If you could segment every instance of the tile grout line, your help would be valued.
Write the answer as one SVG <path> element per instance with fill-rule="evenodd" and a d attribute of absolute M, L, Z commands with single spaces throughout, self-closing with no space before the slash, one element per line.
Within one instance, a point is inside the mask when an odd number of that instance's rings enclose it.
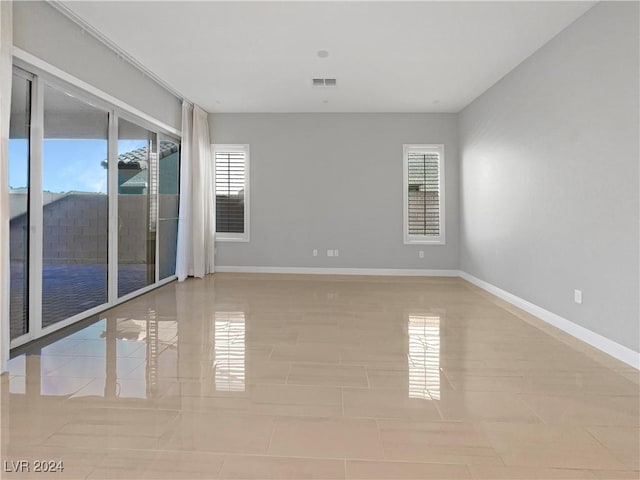
<path fill-rule="evenodd" d="M 216 473 L 216 477 L 214 477 L 218 479 L 222 478 L 222 474 L 225 464 L 226 464 L 228 455 L 224 453 L 223 458 L 219 469 Z"/>
<path fill-rule="evenodd" d="M 293 362 L 289 362 L 289 366 L 287 374 L 285 378 L 285 385 L 290 385 L 289 382 L 289 376 L 291 375 L 292 365 L 293 367 Z"/>
<path fill-rule="evenodd" d="M 273 455 L 269 454 L 269 452 L 271 448 L 272 441 L 275 433 L 276 425 L 275 419 L 272 419 L 272 425 L 268 443 L 267 446 L 266 453 L 265 451 L 265 456 L 269 457 L 273 457 Z"/>
<path fill-rule="evenodd" d="M 382 440 L 381 430 L 378 417 L 374 419 L 375 422 L 378 435 L 378 440 L 379 438 L 380 445 L 382 452 L 383 461 L 388 461 L 385 448 L 384 446 L 384 442 Z"/>
<path fill-rule="evenodd" d="M 626 467 L 631 470 L 633 469 L 629 464 L 612 449 L 606 445 L 595 436 L 589 429 L 594 427 L 596 428 L 599 426 L 595 426 L 580 426 L 580 428 L 586 432 L 588 436 L 592 438 L 595 442 L 607 451 L 617 460 Z M 614 427 L 612 426 L 606 426 L 609 427 Z M 640 471 L 639 476 L 640 478 Z"/>

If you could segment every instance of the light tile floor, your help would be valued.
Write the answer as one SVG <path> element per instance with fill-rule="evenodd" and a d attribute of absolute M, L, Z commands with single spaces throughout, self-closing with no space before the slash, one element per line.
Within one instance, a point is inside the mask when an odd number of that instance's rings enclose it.
<path fill-rule="evenodd" d="M 174 283 L 108 311 L 95 321 L 52 341 L 33 346 L 10 360 L 10 375 L 2 376 L 2 478 L 286 478 L 489 479 L 640 478 L 640 429 L 638 372 L 456 278 L 398 278 L 218 274 L 205 279 Z M 36 461 L 64 461 L 62 473 L 33 473 Z M 30 473 L 15 473 L 19 460 L 29 461 Z"/>

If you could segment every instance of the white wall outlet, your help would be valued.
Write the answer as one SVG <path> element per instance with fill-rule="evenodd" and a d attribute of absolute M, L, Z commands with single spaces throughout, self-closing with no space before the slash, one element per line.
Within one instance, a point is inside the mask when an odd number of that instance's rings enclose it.
<path fill-rule="evenodd" d="M 578 304 L 582 304 L 582 291 L 577 289 L 575 289 L 574 292 L 574 302 Z"/>
<path fill-rule="evenodd" d="M 424 258 L 424 252 L 425 251 L 421 250 L 419 252 L 419 258 Z"/>
<path fill-rule="evenodd" d="M 318 255 L 318 251 L 317 249 L 313 249 L 313 253 L 312 251 L 314 257 L 317 257 Z"/>
<path fill-rule="evenodd" d="M 339 251 L 340 250 L 336 249 L 334 251 L 334 256 L 337 257 L 339 256 Z"/>
<path fill-rule="evenodd" d="M 329 249 L 331 250 L 327 250 L 327 256 L 329 257 L 333 257 L 334 255 L 334 254 L 333 250 Z"/>

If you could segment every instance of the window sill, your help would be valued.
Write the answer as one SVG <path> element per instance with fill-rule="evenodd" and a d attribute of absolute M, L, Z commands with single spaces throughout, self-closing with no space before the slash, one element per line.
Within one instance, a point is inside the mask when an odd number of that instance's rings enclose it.
<path fill-rule="evenodd" d="M 215 242 L 236 242 L 247 243 L 251 240 L 247 237 L 220 237 L 216 236 L 215 238 Z"/>
<path fill-rule="evenodd" d="M 445 245 L 446 243 L 444 239 L 406 239 L 405 237 L 404 244 L 407 245 Z"/>

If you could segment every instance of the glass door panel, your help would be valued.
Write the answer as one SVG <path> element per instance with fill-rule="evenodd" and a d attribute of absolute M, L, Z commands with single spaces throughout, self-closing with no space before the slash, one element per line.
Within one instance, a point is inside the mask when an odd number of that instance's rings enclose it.
<path fill-rule="evenodd" d="M 30 138 L 31 81 L 18 74 L 13 74 L 12 89 L 8 162 L 9 168 L 10 248 L 10 338 L 14 339 L 29 332 L 28 317 L 28 272 L 29 218 L 29 162 Z"/>
<path fill-rule="evenodd" d="M 155 283 L 155 270 L 157 199 L 157 134 L 124 119 L 119 119 L 118 126 L 118 298 Z"/>
<path fill-rule="evenodd" d="M 159 278 L 163 279 L 174 275 L 177 247 L 178 214 L 179 204 L 179 180 L 180 158 L 180 143 L 169 139 L 162 139 L 160 143 L 159 160 L 159 213 L 158 217 L 159 247 Z"/>
<path fill-rule="evenodd" d="M 43 247 L 42 324 L 43 328 L 107 302 L 108 224 L 107 170 L 108 146 L 108 113 L 80 100 L 69 94 L 46 85 L 44 91 L 44 128 L 42 180 L 43 184 Z"/>

